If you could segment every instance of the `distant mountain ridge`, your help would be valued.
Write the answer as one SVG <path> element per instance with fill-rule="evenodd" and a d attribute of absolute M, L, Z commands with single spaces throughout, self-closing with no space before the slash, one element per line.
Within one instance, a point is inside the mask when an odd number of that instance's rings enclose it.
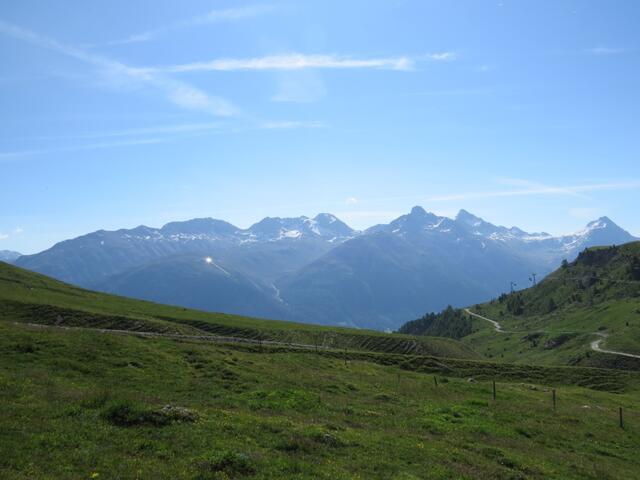
<path fill-rule="evenodd" d="M 233 256 L 233 248 L 243 247 L 242 252 L 251 255 L 251 245 L 279 242 L 283 245 L 296 241 L 296 247 L 302 247 L 307 259 L 323 253 L 334 245 L 350 238 L 357 233 L 331 214 L 320 214 L 312 219 L 306 217 L 290 218 L 266 218 L 244 230 L 224 221 L 210 218 L 202 218 L 179 222 L 171 222 L 158 229 L 141 225 L 135 228 L 112 231 L 101 230 L 59 243 L 39 254 L 23 256 L 18 265 L 67 282 L 90 288 L 97 286 L 109 277 L 160 259 L 176 255 L 198 254 L 212 256 Z M 293 267 L 297 266 L 296 258 L 292 258 Z"/>
<path fill-rule="evenodd" d="M 2 261 L 8 263 L 13 263 L 22 255 L 19 253 L 14 251 L 6 250 L 0 250 L 0 261 Z"/>
<path fill-rule="evenodd" d="M 516 227 L 496 226 L 462 209 L 454 219 L 436 215 L 416 206 L 411 211 L 387 224 L 376 225 L 362 232 L 354 230 L 333 215 L 324 213 L 311 218 L 304 216 L 293 218 L 268 217 L 243 230 L 225 221 L 208 218 L 169 223 L 160 228 L 141 226 L 129 230 L 99 231 L 61 242 L 38 254 L 23 256 L 16 260 L 17 265 L 81 286 L 114 293 L 209 310 L 320 323 L 395 330 L 403 322 L 449 305 L 458 306 L 481 302 L 505 291 L 512 280 L 520 287 L 528 286 L 531 272 L 543 276 L 558 266 L 562 259 L 573 260 L 585 247 L 628 243 L 636 239 L 605 216 L 591 222 L 581 231 L 571 235 L 555 236 L 545 233 L 528 233 Z"/>

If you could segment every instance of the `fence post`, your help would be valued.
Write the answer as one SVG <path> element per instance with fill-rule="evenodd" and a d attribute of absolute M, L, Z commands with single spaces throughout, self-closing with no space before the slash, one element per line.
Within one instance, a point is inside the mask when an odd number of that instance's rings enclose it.
<path fill-rule="evenodd" d="M 552 390 L 553 408 L 555 412 L 556 410 L 556 390 L 554 389 L 552 389 Z"/>
<path fill-rule="evenodd" d="M 493 399 L 495 402 L 496 398 L 496 383 L 494 379 L 493 384 Z"/>
<path fill-rule="evenodd" d="M 619 424 L 620 428 L 624 428 L 623 423 L 623 411 L 622 407 L 619 407 Z"/>

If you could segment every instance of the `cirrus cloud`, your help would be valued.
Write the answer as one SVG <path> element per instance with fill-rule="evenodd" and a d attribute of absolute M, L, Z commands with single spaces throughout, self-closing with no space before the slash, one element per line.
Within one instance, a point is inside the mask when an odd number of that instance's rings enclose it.
<path fill-rule="evenodd" d="M 146 42 L 153 40 L 168 33 L 192 27 L 225 22 L 230 22 L 259 16 L 277 10 L 275 5 L 248 5 L 223 9 L 215 9 L 199 15 L 167 25 L 150 30 L 129 35 L 125 38 L 114 40 L 100 44 L 87 45 L 91 47 L 102 46 L 112 46 Z"/>
<path fill-rule="evenodd" d="M 366 58 L 357 58 L 349 56 L 328 54 L 312 54 L 292 53 L 246 58 L 222 58 L 204 61 L 165 66 L 145 68 L 141 71 L 152 73 L 156 72 L 179 73 L 206 71 L 290 71 L 310 69 L 373 69 L 406 71 L 413 70 L 418 60 L 444 61 L 454 60 L 457 56 L 452 52 L 442 52 L 429 54 L 417 57 L 401 56 Z"/>
<path fill-rule="evenodd" d="M 62 43 L 54 39 L 15 25 L 0 20 L 0 33 L 13 38 L 74 59 L 96 69 L 99 75 L 116 87 L 131 87 L 136 88 L 151 87 L 160 92 L 173 104 L 185 109 L 194 110 L 225 117 L 239 115 L 239 110 L 230 102 L 222 98 L 211 95 L 193 86 L 165 75 L 145 69 L 136 68 L 104 56 L 95 54 L 74 46 Z"/>

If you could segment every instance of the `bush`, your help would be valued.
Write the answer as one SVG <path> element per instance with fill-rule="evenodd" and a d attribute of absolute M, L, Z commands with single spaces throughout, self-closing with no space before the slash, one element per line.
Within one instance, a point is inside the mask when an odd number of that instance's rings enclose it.
<path fill-rule="evenodd" d="M 168 425 L 175 422 L 192 422 L 197 420 L 198 416 L 196 412 L 186 408 L 167 405 L 157 410 L 150 410 L 139 407 L 129 402 L 121 401 L 116 401 L 107 406 L 102 414 L 103 418 L 114 425 L 124 427 L 139 426 L 143 425 L 159 427 Z"/>
<path fill-rule="evenodd" d="M 113 402 L 104 410 L 102 415 L 105 420 L 114 425 L 124 427 L 153 423 L 153 419 L 149 412 L 141 409 L 127 402 Z"/>
<path fill-rule="evenodd" d="M 246 454 L 238 453 L 228 450 L 214 451 L 198 460 L 197 465 L 200 472 L 199 479 L 215 478 L 214 475 L 219 472 L 223 472 L 229 476 L 238 475 L 250 475 L 256 472 L 250 459 Z"/>

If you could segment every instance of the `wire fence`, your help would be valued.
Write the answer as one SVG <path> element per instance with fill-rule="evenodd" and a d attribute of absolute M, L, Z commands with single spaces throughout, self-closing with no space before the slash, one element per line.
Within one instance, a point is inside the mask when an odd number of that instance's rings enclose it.
<path fill-rule="evenodd" d="M 602 419 L 613 427 L 629 431 L 640 432 L 640 409 L 636 406 L 632 406 L 623 398 L 618 405 L 604 405 L 602 401 L 592 398 L 586 398 L 584 403 L 577 401 L 576 397 L 571 395 L 565 395 L 565 391 L 560 387 L 551 387 L 538 385 L 520 384 L 534 395 L 538 395 L 543 410 L 546 402 L 549 415 L 562 415 L 577 418 L 596 416 Z M 518 383 L 499 383 L 495 381 L 489 382 L 477 382 L 489 387 L 485 393 L 485 400 L 490 401 L 492 405 L 498 405 L 513 401 L 512 395 L 514 386 Z M 433 375 L 433 389 L 446 389 L 449 382 L 447 378 L 440 377 L 440 382 L 437 375 Z M 504 394 L 505 386 L 509 390 L 507 395 Z M 398 376 L 398 385 L 400 385 L 400 376 Z M 467 379 L 476 383 L 474 379 Z"/>

